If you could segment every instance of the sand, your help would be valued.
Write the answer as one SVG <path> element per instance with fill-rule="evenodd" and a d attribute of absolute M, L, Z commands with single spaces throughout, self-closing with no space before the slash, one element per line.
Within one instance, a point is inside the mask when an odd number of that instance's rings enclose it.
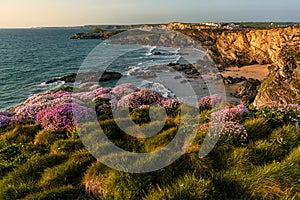
<path fill-rule="evenodd" d="M 268 70 L 268 66 L 270 65 L 249 65 L 251 66 L 246 66 L 238 68 L 239 67 L 235 67 L 225 68 L 227 69 L 223 72 L 220 73 L 225 77 L 229 76 L 234 77 L 239 77 L 243 76 L 247 78 L 252 78 L 257 79 L 261 81 L 265 79 L 268 75 L 269 71 Z"/>
<path fill-rule="evenodd" d="M 222 77 L 226 77 L 230 76 L 234 78 L 243 76 L 247 78 L 247 79 L 250 78 L 257 79 L 261 81 L 262 81 L 267 77 L 269 73 L 268 68 L 269 65 L 252 65 L 250 66 L 246 66 L 238 68 L 239 67 L 231 67 L 226 69 L 226 71 L 220 73 L 224 76 Z M 226 95 L 227 101 L 235 105 L 239 104 L 240 100 L 240 99 L 233 96 L 233 95 L 236 91 L 243 83 L 236 83 L 238 84 L 225 85 Z"/>

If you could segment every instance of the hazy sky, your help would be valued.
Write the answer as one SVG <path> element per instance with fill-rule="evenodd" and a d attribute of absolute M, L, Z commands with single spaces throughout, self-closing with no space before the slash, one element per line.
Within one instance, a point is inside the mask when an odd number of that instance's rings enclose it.
<path fill-rule="evenodd" d="M 200 0 L 122 0 L 35 0 L 0 0 L 0 27 L 26 27 L 49 26 L 67 26 L 93 24 L 125 24 L 148 23 L 163 23 L 175 21 L 186 22 L 221 21 L 300 21 L 300 0 L 208 0 L 206 1 Z"/>

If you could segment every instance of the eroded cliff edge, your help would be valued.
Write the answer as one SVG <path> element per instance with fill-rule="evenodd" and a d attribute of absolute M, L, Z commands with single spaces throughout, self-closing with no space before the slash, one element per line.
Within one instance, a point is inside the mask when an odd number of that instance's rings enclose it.
<path fill-rule="evenodd" d="M 293 41 L 286 44 L 280 51 L 278 55 L 278 60 L 271 66 L 270 71 L 271 71 L 267 79 L 262 84 L 254 101 L 254 105 L 258 106 L 263 104 L 266 102 L 270 102 L 274 101 L 285 104 L 300 104 L 300 41 Z"/>
<path fill-rule="evenodd" d="M 219 65 L 220 69 L 232 66 L 237 66 L 241 67 L 246 65 L 259 64 L 271 64 L 269 75 L 259 88 L 256 96 L 246 99 L 247 104 L 253 103 L 256 107 L 266 102 L 276 101 L 280 103 L 289 104 L 293 103 L 300 104 L 300 27 L 293 27 L 258 29 L 243 29 L 229 30 L 217 28 L 197 27 L 193 27 L 188 24 L 175 23 L 167 26 L 164 28 L 174 29 L 178 30 L 201 42 L 202 46 L 209 51 L 215 62 Z"/>
<path fill-rule="evenodd" d="M 271 64 L 278 61 L 278 55 L 283 45 L 292 41 L 300 32 L 300 27 L 269 28 L 267 29 L 247 29 L 249 28 L 231 30 L 219 28 L 196 27 L 192 27 L 188 24 L 170 24 L 163 28 L 166 28 L 178 30 L 201 42 L 202 46 L 210 52 L 216 63 L 223 67 L 234 66 L 242 66 L 254 64 Z"/>

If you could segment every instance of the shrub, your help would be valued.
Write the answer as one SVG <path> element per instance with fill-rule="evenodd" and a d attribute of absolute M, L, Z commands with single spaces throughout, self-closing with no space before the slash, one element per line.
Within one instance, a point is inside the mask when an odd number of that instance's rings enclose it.
<path fill-rule="evenodd" d="M 42 110 L 47 108 L 52 107 L 58 104 L 63 104 L 70 103 L 72 102 L 72 98 L 71 93 L 67 92 L 60 91 L 55 93 L 51 92 L 41 93 L 33 96 L 29 98 L 21 105 L 16 106 L 13 110 L 16 114 L 16 116 L 22 119 L 29 120 L 35 120 L 36 118 L 37 113 Z"/>
<path fill-rule="evenodd" d="M 127 107 L 130 109 L 133 109 L 138 108 L 144 105 L 152 106 L 155 105 L 159 105 L 159 104 L 163 98 L 162 95 L 157 92 L 145 89 L 141 89 L 140 91 L 132 93 L 122 97 L 118 103 L 118 107 L 122 108 Z"/>
<path fill-rule="evenodd" d="M 63 86 L 57 89 L 53 90 L 54 93 L 61 91 L 68 92 L 73 92 L 73 87 L 69 86 Z"/>
<path fill-rule="evenodd" d="M 149 123 L 151 120 L 149 116 L 149 108 L 135 108 L 137 109 L 133 109 L 130 113 L 130 116 L 132 120 L 133 121 L 137 124 L 142 125 L 140 124 Z"/>
<path fill-rule="evenodd" d="M 225 144 L 238 146 L 243 145 L 247 142 L 248 136 L 246 129 L 240 124 L 239 124 L 235 122 L 226 122 L 223 124 L 217 124 L 209 123 L 201 125 L 200 126 L 196 131 L 198 136 L 196 136 L 201 143 L 207 133 L 208 135 L 210 138 L 219 137 L 219 144 Z"/>
<path fill-rule="evenodd" d="M 36 121 L 40 123 L 43 128 L 48 129 L 67 129 L 72 128 L 77 126 L 77 122 L 76 121 L 73 117 L 73 113 L 75 112 L 76 118 L 78 120 L 82 120 L 82 121 L 86 120 L 90 117 L 92 117 L 93 110 L 89 108 L 82 106 L 78 104 L 59 104 L 55 106 L 47 108 L 47 109 L 39 111 L 36 117 Z"/>
<path fill-rule="evenodd" d="M 242 121 L 244 116 L 248 113 L 249 113 L 249 111 L 247 107 L 243 105 L 239 105 L 231 108 L 228 108 L 218 111 L 212 113 L 211 116 L 211 120 L 217 122 L 224 122 L 222 121 L 229 122 L 240 122 Z"/>
<path fill-rule="evenodd" d="M 118 99 L 116 100 L 120 100 L 123 97 L 130 94 L 138 91 L 139 89 L 133 85 L 131 84 L 121 84 L 123 85 L 119 85 L 115 87 L 111 90 L 111 93 Z"/>
<path fill-rule="evenodd" d="M 220 95 L 216 94 L 213 95 L 204 97 L 203 98 L 199 100 L 199 106 L 200 112 L 207 110 L 210 110 L 222 102 L 222 97 Z"/>
<path fill-rule="evenodd" d="M 166 109 L 166 113 L 170 116 L 176 117 L 175 116 L 178 114 L 181 103 L 179 100 L 175 99 L 167 99 L 163 98 L 160 103 L 161 106 Z"/>
<path fill-rule="evenodd" d="M 2 111 L 0 111 L 0 129 L 7 127 L 10 123 L 18 122 L 22 122 L 22 120 L 16 117 L 14 117 L 14 114 L 10 112 Z"/>
<path fill-rule="evenodd" d="M 299 124 L 300 120 L 300 105 L 296 104 L 282 104 L 275 102 L 269 102 L 271 103 L 266 103 L 262 105 L 257 108 L 258 109 L 256 115 L 267 119 L 272 127 L 277 127 L 284 124 Z"/>
<path fill-rule="evenodd" d="M 97 97 L 94 99 L 95 109 L 97 110 L 97 114 L 100 115 L 106 114 L 107 115 L 111 115 L 112 112 L 110 104 L 110 99 L 106 98 Z"/>

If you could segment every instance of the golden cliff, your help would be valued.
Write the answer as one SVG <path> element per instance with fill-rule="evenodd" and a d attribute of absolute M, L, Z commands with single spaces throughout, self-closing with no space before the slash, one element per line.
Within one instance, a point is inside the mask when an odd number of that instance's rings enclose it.
<path fill-rule="evenodd" d="M 238 65 L 236 66 L 241 66 L 255 64 L 270 64 L 277 61 L 280 50 L 285 43 L 292 41 L 294 36 L 300 32 L 300 27 L 273 28 L 263 29 L 236 29 L 232 30 L 216 27 L 212 27 L 197 25 L 180 23 L 176 22 L 177 23 L 171 23 L 167 25 L 163 25 L 160 27 L 174 30 L 178 30 L 200 42 L 211 54 L 217 63 L 224 67 Z"/>
<path fill-rule="evenodd" d="M 300 32 L 300 28 L 288 27 L 286 28 L 278 28 L 261 30 L 239 31 L 226 31 L 217 37 L 216 43 L 216 47 L 221 55 L 222 59 L 227 60 L 240 65 L 243 65 L 256 63 L 263 64 L 276 62 L 278 59 L 278 55 L 284 43 L 290 42 L 297 33 Z"/>

